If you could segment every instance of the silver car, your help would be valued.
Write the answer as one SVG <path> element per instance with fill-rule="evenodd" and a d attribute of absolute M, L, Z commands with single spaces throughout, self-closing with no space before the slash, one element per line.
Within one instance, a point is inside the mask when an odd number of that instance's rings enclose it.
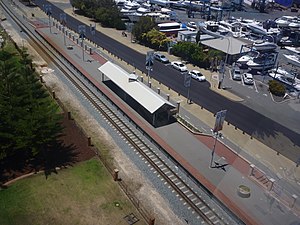
<path fill-rule="evenodd" d="M 232 79 L 234 80 L 241 81 L 241 73 L 240 68 L 236 66 L 236 68 L 235 66 L 232 70 Z"/>
<path fill-rule="evenodd" d="M 169 62 L 168 58 L 164 55 L 160 53 L 156 52 L 155 54 L 154 52 L 154 58 L 159 61 L 166 64 L 166 63 L 170 63 Z"/>

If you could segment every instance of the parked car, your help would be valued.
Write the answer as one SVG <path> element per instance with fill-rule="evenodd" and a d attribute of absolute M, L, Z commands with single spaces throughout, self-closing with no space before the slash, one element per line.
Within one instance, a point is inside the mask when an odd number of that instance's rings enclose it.
<path fill-rule="evenodd" d="M 253 85 L 254 84 L 253 75 L 249 73 L 243 73 L 243 76 L 242 76 L 244 84 Z"/>
<path fill-rule="evenodd" d="M 186 64 L 185 66 L 182 62 L 178 61 L 174 61 L 172 62 L 171 63 L 172 67 L 182 72 L 188 71 L 187 70 Z"/>
<path fill-rule="evenodd" d="M 241 71 L 239 67 L 238 66 L 234 66 L 236 67 L 233 67 L 232 72 L 232 79 L 234 80 L 241 81 Z"/>
<path fill-rule="evenodd" d="M 196 70 L 192 70 L 188 73 L 192 76 L 191 77 L 197 80 L 203 82 L 201 81 L 206 81 L 206 79 L 204 75 L 200 72 Z"/>
<path fill-rule="evenodd" d="M 163 63 L 169 63 L 169 59 L 164 55 L 161 53 L 155 52 L 154 54 L 154 58 L 159 61 Z"/>

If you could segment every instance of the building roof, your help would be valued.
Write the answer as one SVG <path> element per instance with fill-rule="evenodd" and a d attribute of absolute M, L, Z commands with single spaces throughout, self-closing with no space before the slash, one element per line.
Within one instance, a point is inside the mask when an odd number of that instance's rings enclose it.
<path fill-rule="evenodd" d="M 228 54 L 231 55 L 239 54 L 243 45 L 247 45 L 249 43 L 245 42 L 233 37 L 225 37 L 223 38 L 218 38 L 207 40 L 201 41 L 201 43 L 207 46 L 221 51 L 225 53 L 228 51 Z"/>
<path fill-rule="evenodd" d="M 110 62 L 105 63 L 97 69 L 101 72 L 113 82 L 120 88 L 135 100 L 152 114 L 161 107 L 166 104 L 175 109 L 175 106 L 138 80 L 138 76 L 134 74 L 130 74 L 128 73 L 120 67 Z"/>

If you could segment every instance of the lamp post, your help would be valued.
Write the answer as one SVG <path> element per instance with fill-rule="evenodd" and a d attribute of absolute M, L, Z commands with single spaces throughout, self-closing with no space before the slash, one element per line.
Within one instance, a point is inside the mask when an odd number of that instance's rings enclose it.
<path fill-rule="evenodd" d="M 230 44 L 231 44 L 229 39 L 228 37 L 224 37 L 220 40 L 227 39 L 228 42 L 226 55 L 225 57 L 225 61 L 223 65 L 222 66 L 221 70 L 222 76 L 221 81 L 219 83 L 218 88 L 220 89 L 223 83 L 225 75 L 225 67 L 227 64 L 229 52 Z"/>
<path fill-rule="evenodd" d="M 52 9 L 51 5 L 46 4 L 44 7 L 45 7 L 46 14 L 48 15 L 49 23 L 50 33 L 52 33 L 51 28 L 51 22 L 50 17 L 52 13 Z"/>
<path fill-rule="evenodd" d="M 66 14 L 65 13 L 61 13 L 60 16 L 60 21 L 63 27 L 62 26 L 62 31 L 64 39 L 64 45 L 66 45 L 66 39 L 65 35 L 67 34 L 65 34 L 66 30 L 65 32 L 66 22 Z"/>

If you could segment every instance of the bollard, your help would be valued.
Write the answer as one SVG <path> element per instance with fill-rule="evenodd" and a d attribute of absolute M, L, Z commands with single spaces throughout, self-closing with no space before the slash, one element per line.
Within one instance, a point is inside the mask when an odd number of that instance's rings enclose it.
<path fill-rule="evenodd" d="M 295 204 L 298 197 L 298 196 L 294 194 L 292 195 L 293 201 L 290 206 L 292 208 L 293 208 Z"/>
<path fill-rule="evenodd" d="M 149 88 L 151 88 L 152 84 L 150 80 L 149 83 Z"/>
<path fill-rule="evenodd" d="M 89 146 L 93 145 L 91 143 L 91 137 L 88 137 L 88 146 Z"/>
<path fill-rule="evenodd" d="M 89 54 L 92 55 L 92 48 L 91 47 L 87 48 L 89 49 Z"/>
<path fill-rule="evenodd" d="M 40 82 L 43 83 L 44 83 L 43 78 L 42 74 L 41 76 L 40 74 Z"/>
<path fill-rule="evenodd" d="M 269 188 L 269 191 L 271 191 L 273 187 L 275 180 L 276 179 L 271 178 L 268 180 L 272 183 L 271 184 Z"/>
<path fill-rule="evenodd" d="M 167 94 L 167 101 L 171 100 L 170 99 L 170 94 Z"/>
<path fill-rule="evenodd" d="M 54 99 L 56 99 L 55 91 L 52 91 L 53 100 Z"/>
<path fill-rule="evenodd" d="M 141 76 L 140 79 L 143 84 L 143 76 Z"/>
<path fill-rule="evenodd" d="M 73 119 L 71 117 L 71 112 L 69 110 L 67 116 L 68 114 L 68 120 L 69 120 Z"/>
<path fill-rule="evenodd" d="M 149 225 L 154 225 L 155 223 L 155 218 L 150 218 L 149 221 Z"/>
<path fill-rule="evenodd" d="M 179 114 L 180 105 L 180 101 L 177 101 L 177 111 Z"/>
<path fill-rule="evenodd" d="M 158 86 L 157 91 L 157 92 L 160 96 L 160 88 Z"/>
<path fill-rule="evenodd" d="M 252 176 L 254 171 L 255 165 L 254 164 L 250 164 L 250 169 L 249 176 Z"/>
<path fill-rule="evenodd" d="M 119 170 L 118 169 L 114 169 L 114 172 L 113 177 L 114 181 L 118 181 L 118 176 Z"/>

